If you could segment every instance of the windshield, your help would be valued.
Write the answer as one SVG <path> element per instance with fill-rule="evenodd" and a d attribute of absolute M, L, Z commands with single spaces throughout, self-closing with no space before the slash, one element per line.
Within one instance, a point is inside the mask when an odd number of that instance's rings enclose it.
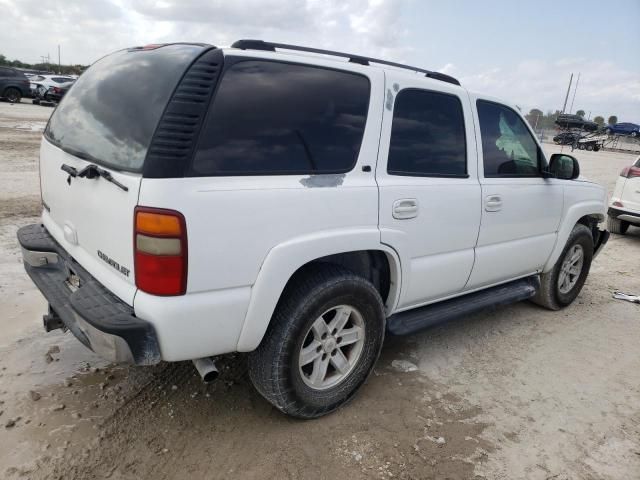
<path fill-rule="evenodd" d="M 141 170 L 152 136 L 167 103 L 178 82 L 189 65 L 203 50 L 203 46 L 182 44 L 175 44 L 147 50 L 143 49 L 122 50 L 105 57 L 95 63 L 81 75 L 53 113 L 45 132 L 45 137 L 57 146 L 74 155 L 118 170 L 135 171 Z"/>

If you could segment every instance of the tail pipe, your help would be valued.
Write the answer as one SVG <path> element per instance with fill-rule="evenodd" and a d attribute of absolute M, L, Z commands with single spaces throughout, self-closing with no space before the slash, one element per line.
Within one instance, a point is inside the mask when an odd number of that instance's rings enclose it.
<path fill-rule="evenodd" d="M 217 379 L 219 375 L 219 372 L 215 364 L 215 361 L 210 357 L 206 357 L 193 360 L 193 364 L 201 377 L 204 383 L 211 383 Z"/>

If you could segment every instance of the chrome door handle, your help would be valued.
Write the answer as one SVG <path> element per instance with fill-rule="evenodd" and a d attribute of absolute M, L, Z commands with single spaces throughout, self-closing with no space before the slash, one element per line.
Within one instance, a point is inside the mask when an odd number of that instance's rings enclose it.
<path fill-rule="evenodd" d="M 419 209 L 418 203 L 417 199 L 399 199 L 394 202 L 392 212 L 393 218 L 398 219 L 409 219 L 417 217 Z"/>
<path fill-rule="evenodd" d="M 502 206 L 502 199 L 500 195 L 488 195 L 485 200 L 485 210 L 488 212 L 495 212 L 501 210 Z"/>

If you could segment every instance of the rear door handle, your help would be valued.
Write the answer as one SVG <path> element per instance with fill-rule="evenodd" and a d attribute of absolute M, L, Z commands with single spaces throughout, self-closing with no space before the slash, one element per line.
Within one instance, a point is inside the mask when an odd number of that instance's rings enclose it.
<path fill-rule="evenodd" d="M 500 211 L 502 207 L 502 199 L 500 195 L 493 194 L 495 195 L 490 195 L 486 197 L 485 202 L 485 210 L 488 212 L 493 212 Z"/>
<path fill-rule="evenodd" d="M 392 212 L 393 218 L 398 219 L 409 219 L 417 217 L 419 211 L 419 207 L 417 199 L 399 199 L 394 202 Z"/>

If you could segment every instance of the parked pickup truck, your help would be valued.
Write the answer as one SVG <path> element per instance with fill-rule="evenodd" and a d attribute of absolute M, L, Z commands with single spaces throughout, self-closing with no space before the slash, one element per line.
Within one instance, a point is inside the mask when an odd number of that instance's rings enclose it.
<path fill-rule="evenodd" d="M 561 153 L 547 158 L 531 129 L 514 105 L 466 90 L 452 76 L 354 55 L 243 39 L 227 49 L 201 44 L 154 45 L 118 51 L 97 61 L 78 80 L 53 113 L 45 131 L 40 153 L 42 221 L 18 230 L 26 270 L 51 305 L 43 321 L 46 329 L 67 328 L 88 348 L 112 361 L 148 365 L 163 361 L 193 360 L 205 381 L 215 377 L 215 355 L 247 351 L 250 377 L 257 390 L 282 412 L 305 419 L 325 415 L 351 399 L 372 371 L 386 334 L 404 335 L 484 308 L 529 299 L 554 311 L 570 305 L 581 290 L 593 259 L 609 236 L 598 227 L 607 214 L 605 189 L 580 177 L 577 160 Z"/>

